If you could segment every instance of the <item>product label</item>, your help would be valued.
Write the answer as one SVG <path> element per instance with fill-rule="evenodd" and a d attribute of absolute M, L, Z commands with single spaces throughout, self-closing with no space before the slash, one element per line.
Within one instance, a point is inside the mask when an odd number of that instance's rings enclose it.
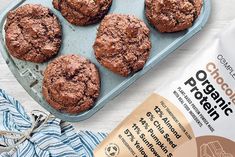
<path fill-rule="evenodd" d="M 153 94 L 137 109 L 113 132 L 104 141 L 94 152 L 95 157 L 174 157 L 172 156 L 181 157 L 187 156 L 194 157 L 216 157 L 215 152 L 219 153 L 218 157 L 222 157 L 222 153 L 226 157 L 233 157 L 235 154 L 235 142 L 221 137 L 213 136 L 205 136 L 196 138 L 189 123 L 183 114 L 170 102 L 157 94 Z M 180 90 L 179 88 L 178 92 L 174 92 L 178 100 L 186 108 L 190 108 L 183 102 L 183 97 L 179 96 Z M 198 127 L 203 124 L 198 123 Z"/>
<path fill-rule="evenodd" d="M 235 22 L 226 32 L 216 39 L 204 49 L 198 55 L 178 77 L 172 82 L 168 83 L 162 89 L 155 92 L 118 126 L 97 148 L 94 152 L 94 157 L 235 157 L 235 61 L 235 52 L 233 48 L 235 41 Z"/>

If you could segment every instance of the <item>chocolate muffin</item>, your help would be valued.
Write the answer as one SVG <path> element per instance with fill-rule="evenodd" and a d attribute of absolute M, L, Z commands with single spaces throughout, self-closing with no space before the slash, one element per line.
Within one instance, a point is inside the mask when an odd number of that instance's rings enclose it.
<path fill-rule="evenodd" d="M 96 40 L 93 47 L 95 52 L 95 55 L 97 59 L 103 66 L 116 73 L 125 77 L 132 73 L 136 72 L 143 68 L 149 56 L 151 47 L 150 36 L 150 31 L 144 22 L 140 20 L 133 16 L 128 15 L 114 14 L 110 14 L 105 17 L 102 22 L 99 28 Z"/>
<path fill-rule="evenodd" d="M 58 57 L 49 64 L 44 72 L 44 77 L 42 91 L 44 97 L 49 104 L 54 108 L 62 112 L 73 114 L 77 114 L 90 109 L 98 97 L 100 92 L 100 80 L 99 73 L 95 65 L 82 56 L 74 55 L 67 55 Z"/>
<path fill-rule="evenodd" d="M 40 63 L 48 60 L 57 54 L 60 48 L 62 35 L 61 27 L 60 23 L 55 15 L 47 8 L 41 5 L 35 4 L 28 4 L 18 8 L 15 10 L 9 12 L 7 16 L 7 21 L 5 27 L 5 37 L 6 45 L 10 54 L 15 57 L 22 60 Z"/>
<path fill-rule="evenodd" d="M 112 0 L 53 0 L 53 4 L 56 9 L 60 11 L 67 21 L 75 25 L 81 26 L 93 24 L 99 22 L 108 12 L 112 4 Z"/>
<path fill-rule="evenodd" d="M 146 16 L 150 23 L 153 24 L 155 28 L 161 32 L 175 32 L 184 30 L 191 27 L 199 15 L 203 4 L 203 0 L 145 0 L 146 8 Z"/>

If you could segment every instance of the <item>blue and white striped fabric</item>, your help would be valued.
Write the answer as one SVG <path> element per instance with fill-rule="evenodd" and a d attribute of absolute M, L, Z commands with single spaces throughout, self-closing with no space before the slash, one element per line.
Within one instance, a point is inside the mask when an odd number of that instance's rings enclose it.
<path fill-rule="evenodd" d="M 32 134 L 30 138 L 18 146 L 8 152 L 4 152 L 0 154 L 0 157 L 92 157 L 92 150 L 105 138 L 106 134 L 102 133 L 94 133 L 86 131 L 82 131 L 78 133 L 76 133 L 72 125 L 55 118 L 50 118 L 48 122 L 38 131 Z M 31 128 L 31 122 L 29 117 L 24 110 L 20 103 L 13 98 L 7 95 L 4 91 L 0 89 L 0 130 L 20 132 L 23 132 Z M 16 142 L 11 139 L 7 139 L 4 137 L 0 137 L 0 145 L 8 146 L 13 144 Z"/>

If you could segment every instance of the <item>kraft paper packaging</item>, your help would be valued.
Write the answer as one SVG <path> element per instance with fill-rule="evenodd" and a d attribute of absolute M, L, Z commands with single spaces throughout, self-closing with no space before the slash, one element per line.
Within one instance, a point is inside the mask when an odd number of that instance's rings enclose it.
<path fill-rule="evenodd" d="M 168 82 L 162 89 L 155 92 L 132 113 L 94 150 L 94 157 L 235 157 L 235 21 L 228 28 L 223 30 L 223 32 L 214 38 L 213 41 L 204 48 L 197 54 L 192 62 L 188 64 L 186 69 L 177 77 L 172 82 Z"/>

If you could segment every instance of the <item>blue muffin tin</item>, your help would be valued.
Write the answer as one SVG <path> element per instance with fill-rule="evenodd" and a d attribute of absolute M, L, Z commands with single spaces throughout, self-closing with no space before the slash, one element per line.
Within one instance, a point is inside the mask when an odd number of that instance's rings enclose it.
<path fill-rule="evenodd" d="M 0 13 L 0 50 L 8 66 L 19 82 L 24 88 L 38 103 L 55 116 L 65 121 L 76 122 L 84 120 L 92 116 L 108 102 L 119 94 L 158 63 L 198 32 L 199 32 L 206 23 L 209 17 L 211 9 L 211 0 L 204 0 L 204 3 L 202 11 L 200 15 L 191 28 L 185 31 L 174 33 L 160 33 L 153 28 L 148 22 L 144 13 L 144 0 L 114 0 L 111 8 L 110 13 L 117 13 L 134 15 L 145 21 L 145 22 L 151 30 L 151 36 L 152 48 L 150 57 L 143 70 L 126 78 L 119 76 L 111 72 L 99 64 L 95 58 L 92 47 L 96 37 L 97 29 L 99 24 L 83 27 L 74 26 L 67 22 L 58 11 L 53 8 L 52 4 L 52 0 L 15 0 L 3 10 Z M 52 108 L 43 98 L 41 89 L 43 76 L 42 74 L 48 63 L 38 64 L 22 61 L 10 56 L 7 50 L 4 39 L 4 26 L 7 13 L 11 10 L 28 3 L 40 4 L 50 8 L 59 18 L 62 24 L 63 30 L 63 43 L 59 55 L 68 54 L 70 53 L 82 55 L 89 59 L 96 64 L 99 69 L 101 76 L 101 93 L 99 98 L 93 108 L 88 111 L 75 115 L 73 115 L 62 113 Z"/>

